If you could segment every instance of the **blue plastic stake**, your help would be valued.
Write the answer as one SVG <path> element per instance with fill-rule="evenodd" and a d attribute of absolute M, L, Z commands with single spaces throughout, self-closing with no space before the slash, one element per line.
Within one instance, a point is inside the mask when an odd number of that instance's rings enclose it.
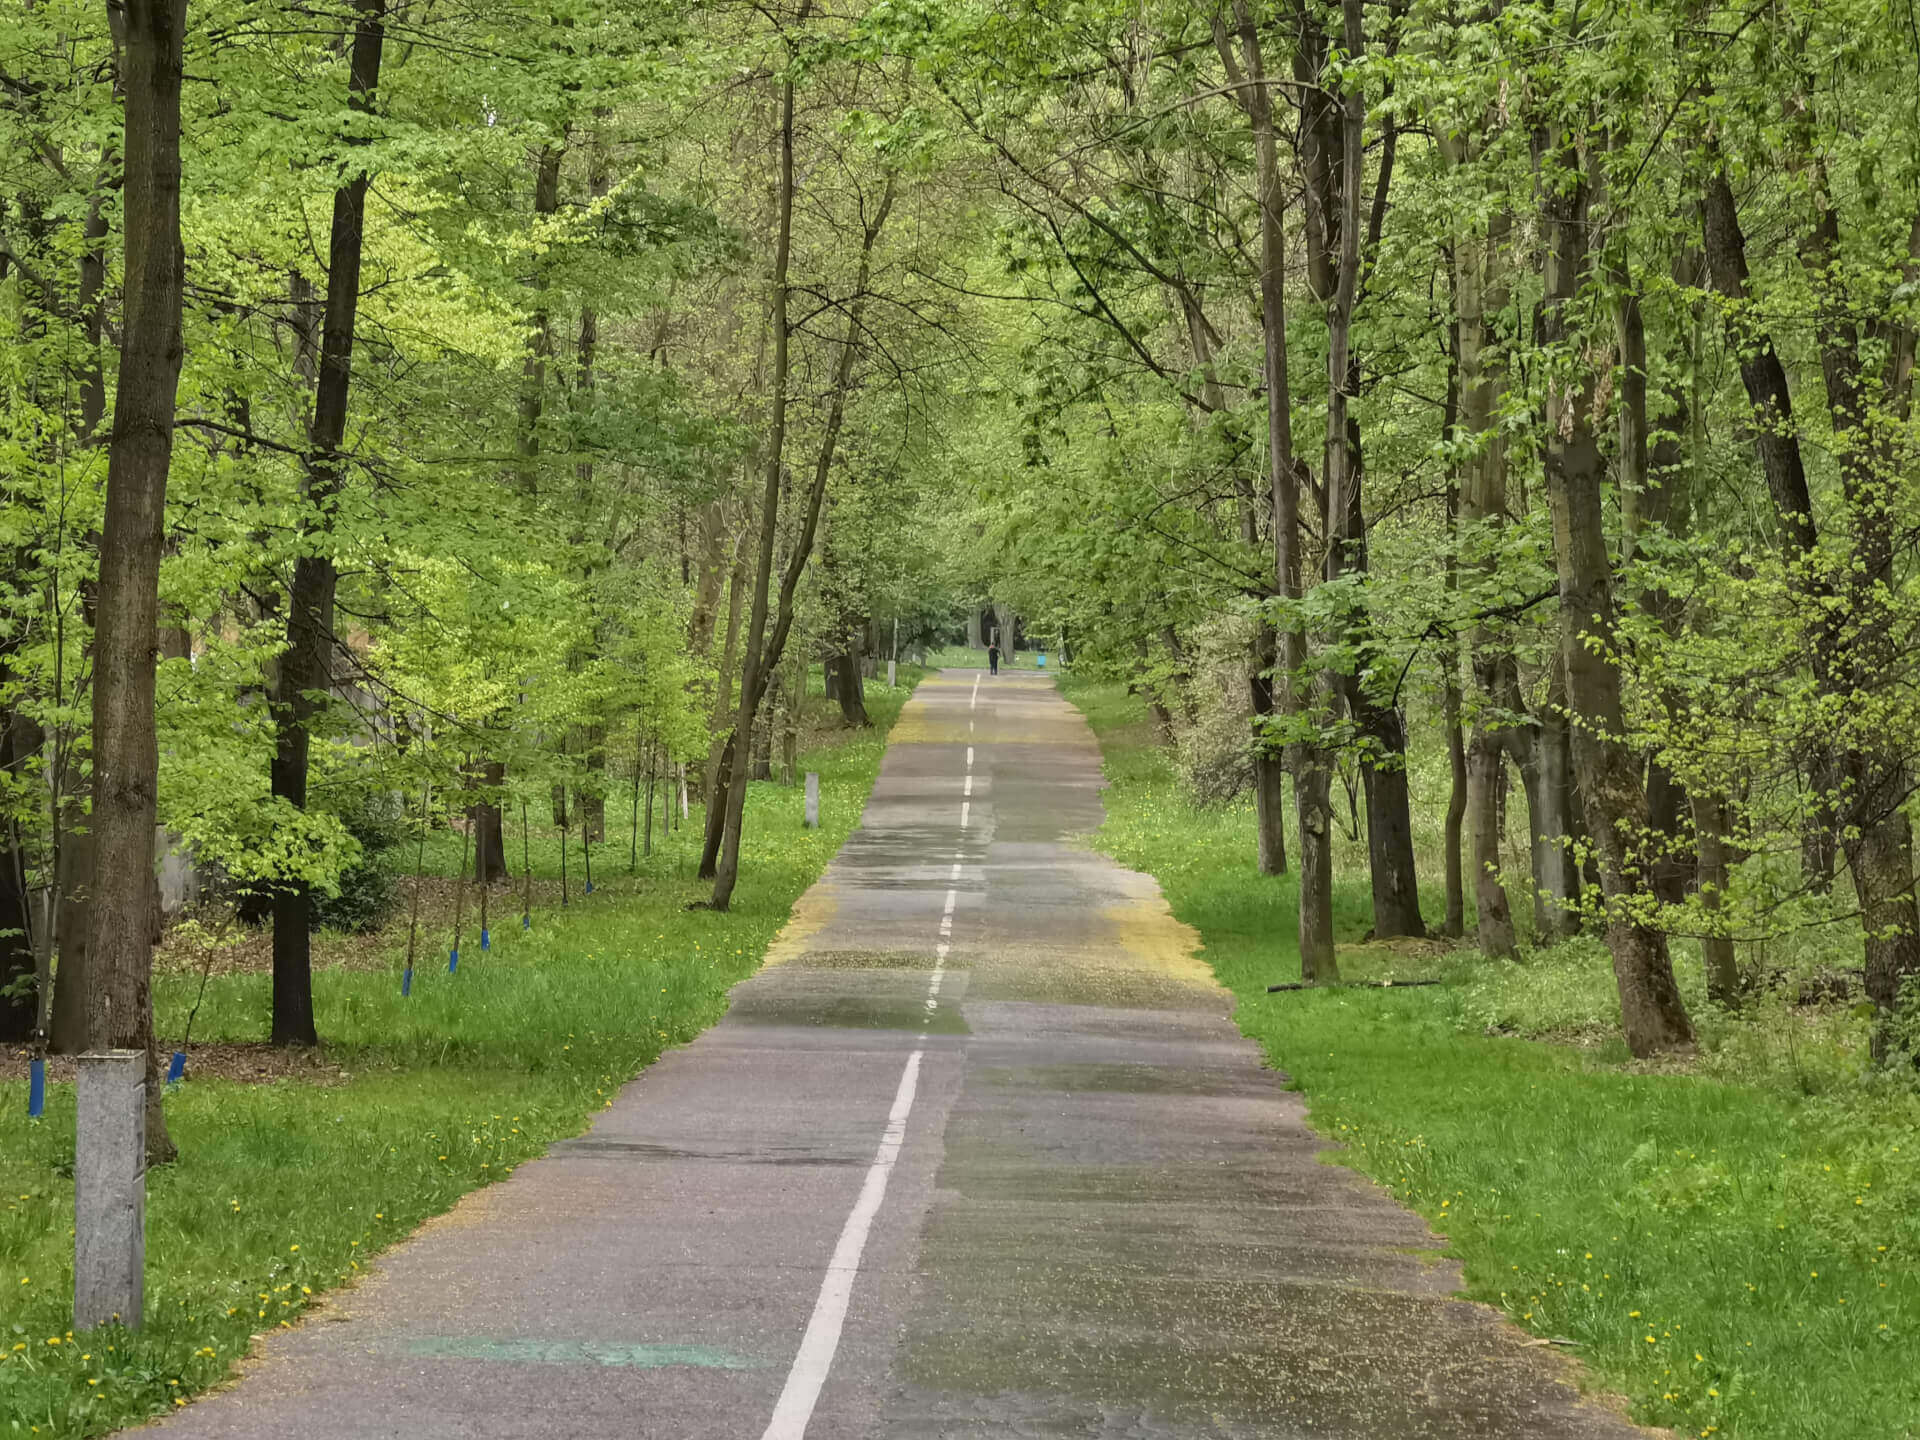
<path fill-rule="evenodd" d="M 490 933 L 488 929 L 483 927 L 480 940 L 480 947 L 483 952 L 490 951 Z"/>
<path fill-rule="evenodd" d="M 593 893 L 594 887 L 590 881 L 585 884 L 584 893 L 589 895 Z"/>
<path fill-rule="evenodd" d="M 408 965 L 403 971 L 403 975 L 401 991 L 403 998 L 410 996 L 413 973 L 412 965 Z"/>
<path fill-rule="evenodd" d="M 46 1092 L 46 1072 L 44 1059 L 35 1056 L 30 1062 L 29 1117 L 37 1119 L 44 1115 Z"/>
<path fill-rule="evenodd" d="M 457 948 L 453 948 L 450 952 L 448 971 L 451 974 L 457 972 L 459 957 L 459 953 Z"/>
<path fill-rule="evenodd" d="M 172 1084 L 180 1082 L 184 1077 L 187 1056 L 183 1050 L 176 1050 L 172 1054 L 165 1083 Z"/>
<path fill-rule="evenodd" d="M 529 914 L 523 914 L 523 930 L 530 930 L 530 925 L 531 923 Z"/>

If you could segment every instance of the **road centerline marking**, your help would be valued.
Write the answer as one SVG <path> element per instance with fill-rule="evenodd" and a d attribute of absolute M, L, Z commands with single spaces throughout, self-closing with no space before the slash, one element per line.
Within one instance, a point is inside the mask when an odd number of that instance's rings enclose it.
<path fill-rule="evenodd" d="M 904 1142 L 924 1051 L 916 1048 L 906 1062 L 880 1144 L 838 1240 L 799 1350 L 762 1440 L 802 1440 L 837 1351 L 855 1281 L 873 1221 L 884 1198 L 891 1173 Z"/>

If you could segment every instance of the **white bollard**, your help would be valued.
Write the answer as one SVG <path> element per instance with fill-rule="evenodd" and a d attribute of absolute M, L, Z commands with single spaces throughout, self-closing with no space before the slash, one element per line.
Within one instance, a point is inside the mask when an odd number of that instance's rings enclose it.
<path fill-rule="evenodd" d="M 805 777 L 805 827 L 811 829 L 817 829 L 820 822 L 820 781 L 818 772 L 808 772 Z"/>
<path fill-rule="evenodd" d="M 887 685 L 889 689 L 897 687 L 897 661 L 890 659 L 887 663 Z"/>
<path fill-rule="evenodd" d="M 144 1289 L 145 1136 L 145 1053 L 136 1049 L 86 1053 L 78 1057 L 75 1177 L 75 1328 L 84 1330 L 115 1321 L 133 1330 L 141 1325 Z"/>

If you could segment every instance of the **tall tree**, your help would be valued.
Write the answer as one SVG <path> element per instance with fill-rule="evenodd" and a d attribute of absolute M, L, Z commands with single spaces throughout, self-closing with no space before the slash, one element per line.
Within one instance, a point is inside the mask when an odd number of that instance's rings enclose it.
<path fill-rule="evenodd" d="M 298 808 L 306 808 L 313 722 L 324 711 L 334 680 L 336 640 L 334 608 L 339 575 L 329 545 L 333 509 L 348 479 L 343 448 L 348 415 L 365 230 L 365 201 L 371 175 L 361 164 L 335 192 L 329 243 L 328 276 L 316 395 L 307 451 L 303 547 L 295 560 L 287 612 L 287 647 L 281 658 L 273 702 L 278 734 L 272 768 L 273 793 Z M 294 878 L 277 887 L 274 904 L 271 1040 L 276 1044 L 317 1044 L 311 977 L 312 888 L 304 879 Z M 348 110 L 358 117 L 372 114 L 384 49 L 386 0 L 356 0 L 348 86 Z M 348 156 L 369 137 L 348 134 Z"/>
<path fill-rule="evenodd" d="M 151 955 L 153 844 L 157 813 L 158 747 L 154 711 L 160 565 L 165 538 L 165 505 L 183 349 L 184 254 L 180 231 L 181 109 L 187 0 L 126 0 L 124 8 L 124 300 L 100 560 L 93 702 L 93 875 L 86 1017 L 89 1047 L 146 1050 L 149 1161 L 168 1162 L 174 1153 L 160 1107 L 159 1070 L 152 1032 Z"/>

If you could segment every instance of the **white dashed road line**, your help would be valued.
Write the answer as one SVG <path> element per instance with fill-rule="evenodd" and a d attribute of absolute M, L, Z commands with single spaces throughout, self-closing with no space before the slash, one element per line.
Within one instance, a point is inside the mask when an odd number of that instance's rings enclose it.
<path fill-rule="evenodd" d="M 802 1440 L 834 1360 L 867 1240 L 904 1141 L 925 1049 L 916 1047 L 906 1062 L 880 1145 L 836 1245 L 799 1350 L 762 1440 Z M 957 900 L 957 888 L 946 891 L 935 964 L 924 1003 L 928 1024 L 937 1008 Z M 965 794 L 972 795 L 973 746 L 967 747 Z M 959 880 L 965 851 L 956 850 L 950 878 Z M 963 800 L 961 826 L 968 825 L 970 801 Z M 980 676 L 976 673 L 970 709 L 976 704 Z M 924 1043 L 928 1032 L 923 1029 L 918 1038 Z"/>

